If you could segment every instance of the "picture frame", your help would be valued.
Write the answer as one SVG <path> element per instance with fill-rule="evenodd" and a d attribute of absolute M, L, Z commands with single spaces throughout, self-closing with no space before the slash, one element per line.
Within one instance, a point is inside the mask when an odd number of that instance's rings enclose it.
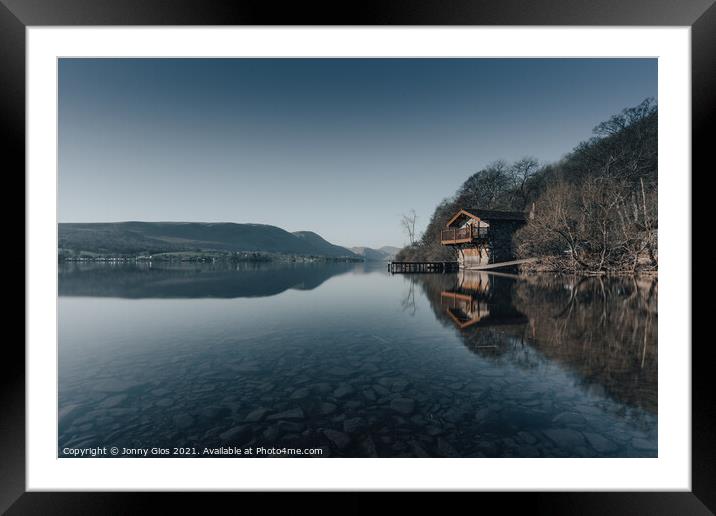
<path fill-rule="evenodd" d="M 654 5 L 646 0 L 577 2 L 567 0 L 526 2 L 453 2 L 448 9 L 440 1 L 404 2 L 355 2 L 350 10 L 334 11 L 315 4 L 302 4 L 280 11 L 256 2 L 202 4 L 190 1 L 173 2 L 169 11 L 164 3 L 152 0 L 139 3 L 119 2 L 87 5 L 76 0 L 56 2 L 46 1 L 0 0 L 0 58 L 4 77 L 0 84 L 6 151 L 6 156 L 11 156 L 12 170 L 25 169 L 25 29 L 32 26 L 195 25 L 381 25 L 460 26 L 469 25 L 690 26 L 692 38 L 692 167 L 705 168 L 709 129 L 713 129 L 713 115 L 716 104 L 716 8 L 712 0 L 692 0 Z M 571 512 L 594 513 L 705 514 L 716 510 L 714 426 L 713 391 L 706 346 L 692 347 L 692 491 L 688 493 L 659 492 L 639 493 L 530 493 L 516 497 L 510 494 L 488 495 L 507 508 L 529 507 L 533 511 L 554 513 Z M 0 440 L 2 444 L 0 508 L 12 514 L 68 512 L 103 512 L 111 507 L 114 512 L 130 512 L 154 502 L 165 504 L 167 495 L 154 494 L 132 495 L 124 493 L 38 493 L 25 491 L 25 354 L 19 344 L 11 341 L 6 349 L 10 351 L 2 381 L 3 409 Z"/>

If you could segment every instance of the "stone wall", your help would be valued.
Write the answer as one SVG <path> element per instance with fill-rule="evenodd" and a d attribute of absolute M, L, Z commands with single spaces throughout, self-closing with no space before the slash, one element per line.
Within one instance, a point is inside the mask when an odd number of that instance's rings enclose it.
<path fill-rule="evenodd" d="M 515 259 L 515 251 L 513 241 L 513 234 L 525 223 L 517 221 L 492 221 L 490 228 L 490 236 L 489 240 L 490 250 L 490 259 L 489 263 L 495 263 L 509 261 Z"/>
<path fill-rule="evenodd" d="M 488 264 L 509 261 L 515 259 L 515 253 L 513 241 L 513 234 L 525 223 L 517 221 L 492 221 L 489 231 L 489 237 L 487 242 L 481 243 L 467 244 L 458 246 L 458 260 L 460 268 L 469 268 Z"/>
<path fill-rule="evenodd" d="M 486 246 L 470 244 L 458 249 L 458 260 L 460 268 L 468 268 L 489 263 L 489 250 Z"/>

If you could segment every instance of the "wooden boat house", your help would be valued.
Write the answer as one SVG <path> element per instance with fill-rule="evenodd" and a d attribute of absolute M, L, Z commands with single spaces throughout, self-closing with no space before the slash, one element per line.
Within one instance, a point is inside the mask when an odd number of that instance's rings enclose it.
<path fill-rule="evenodd" d="M 447 222 L 447 228 L 441 232 L 441 245 L 456 247 L 458 255 L 458 262 L 461 269 L 502 262 L 506 262 L 514 259 L 513 234 L 526 223 L 526 218 L 523 212 L 488 210 L 468 208 L 462 208 Z"/>

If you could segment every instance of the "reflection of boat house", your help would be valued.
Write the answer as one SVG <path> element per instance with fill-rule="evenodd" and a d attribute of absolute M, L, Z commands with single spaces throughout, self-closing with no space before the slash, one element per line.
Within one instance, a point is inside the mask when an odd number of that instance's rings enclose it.
<path fill-rule="evenodd" d="M 498 278 L 493 275 L 472 271 L 461 271 L 458 276 L 458 283 L 457 288 L 447 291 L 442 291 L 440 297 L 441 305 L 458 328 L 497 326 L 508 325 L 523 325 L 527 323 L 527 317 L 513 307 L 511 296 L 511 282 L 502 278 Z"/>
<path fill-rule="evenodd" d="M 514 259 L 512 238 L 515 231 L 525 224 L 526 220 L 523 212 L 488 210 L 465 208 L 455 214 L 447 223 L 447 228 L 441 232 L 441 244 L 457 248 L 460 268 L 468 268 L 476 266 L 507 261 Z"/>
<path fill-rule="evenodd" d="M 441 294 L 441 305 L 446 308 L 447 313 L 459 328 L 462 329 L 480 322 L 483 318 L 489 316 L 490 312 L 487 304 L 469 295 L 456 292 L 449 292 L 443 291 Z"/>

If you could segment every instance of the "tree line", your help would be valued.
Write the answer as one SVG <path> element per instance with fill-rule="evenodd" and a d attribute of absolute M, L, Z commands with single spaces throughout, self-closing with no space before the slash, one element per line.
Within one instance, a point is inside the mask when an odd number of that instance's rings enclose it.
<path fill-rule="evenodd" d="M 525 157 L 513 163 L 497 160 L 470 176 L 451 197 L 442 201 L 436 208 L 421 237 L 411 236 L 411 243 L 396 256 L 396 261 L 439 261 L 456 259 L 454 248 L 440 245 L 440 232 L 453 214 L 463 207 L 475 207 L 485 209 L 525 211 L 528 223 L 514 235 L 517 257 L 546 257 L 535 266 L 549 270 L 595 273 L 649 271 L 658 268 L 657 223 L 657 105 L 654 99 L 648 98 L 636 106 L 628 108 L 596 126 L 592 137 L 578 145 L 559 162 L 541 165 L 535 158 Z"/>

